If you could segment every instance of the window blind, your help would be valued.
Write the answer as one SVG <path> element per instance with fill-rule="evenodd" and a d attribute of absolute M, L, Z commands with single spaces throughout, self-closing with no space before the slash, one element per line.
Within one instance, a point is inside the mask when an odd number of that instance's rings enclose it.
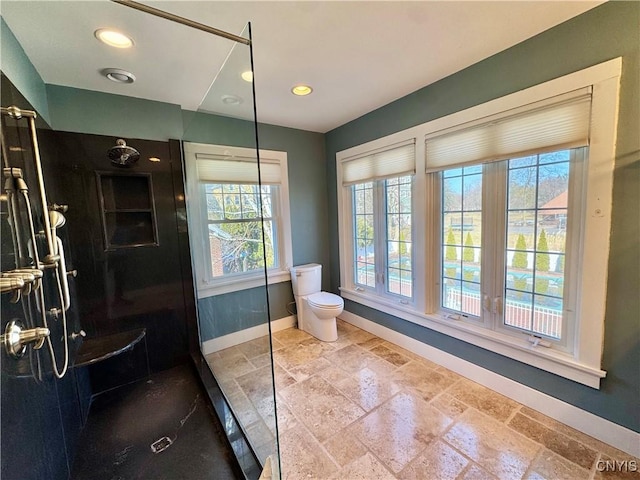
<path fill-rule="evenodd" d="M 591 103 L 591 88 L 588 87 L 555 97 L 445 130 L 425 137 L 426 172 L 431 172 L 471 164 L 483 163 L 525 156 L 531 154 L 589 145 L 589 138 Z"/>
<path fill-rule="evenodd" d="M 347 158 L 342 161 L 342 184 L 345 186 L 376 180 L 406 175 L 415 174 L 415 138 L 411 140 L 372 151 L 365 154 L 353 157 Z"/>
<path fill-rule="evenodd" d="M 258 166 L 255 158 L 243 157 L 236 156 L 232 157 L 210 154 L 196 153 L 196 160 L 198 180 L 202 182 L 215 183 L 258 184 Z M 277 184 L 281 183 L 281 170 L 279 162 L 260 159 L 260 171 L 261 179 L 263 184 Z"/>

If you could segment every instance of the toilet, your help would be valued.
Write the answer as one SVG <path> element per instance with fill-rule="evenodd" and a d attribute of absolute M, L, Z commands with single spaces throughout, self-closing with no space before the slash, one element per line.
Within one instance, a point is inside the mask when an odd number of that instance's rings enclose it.
<path fill-rule="evenodd" d="M 297 309 L 298 328 L 325 342 L 332 342 L 337 340 L 337 332 L 336 317 L 342 313 L 344 306 L 344 301 L 340 296 L 330 293 L 321 291 L 321 274 L 322 266 L 318 264 L 306 264 L 290 268 L 293 291 Z"/>

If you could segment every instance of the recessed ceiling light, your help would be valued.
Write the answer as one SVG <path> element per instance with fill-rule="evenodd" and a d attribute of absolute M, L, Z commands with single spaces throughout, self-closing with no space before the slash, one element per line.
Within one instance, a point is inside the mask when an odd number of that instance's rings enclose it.
<path fill-rule="evenodd" d="M 294 95 L 300 96 L 304 96 L 309 95 L 313 91 L 312 87 L 311 87 L 307 85 L 297 85 L 292 88 L 291 91 Z"/>
<path fill-rule="evenodd" d="M 244 100 L 240 97 L 235 95 L 223 95 L 221 98 L 223 104 L 230 105 L 237 105 L 242 103 L 243 101 Z"/>
<path fill-rule="evenodd" d="M 161 160 L 160 158 L 156 157 L 149 157 L 149 161 L 154 162 L 160 162 Z"/>
<path fill-rule="evenodd" d="M 250 71 L 246 71 L 241 74 L 242 79 L 246 81 L 251 83 L 253 80 L 253 72 L 249 70 Z"/>
<path fill-rule="evenodd" d="M 101 71 L 102 74 L 105 75 L 108 79 L 117 83 L 133 83 L 136 79 L 135 75 L 130 72 L 121 69 L 113 68 L 106 68 Z"/>
<path fill-rule="evenodd" d="M 109 29 L 99 29 L 94 32 L 95 37 L 102 42 L 110 46 L 118 48 L 128 48 L 132 47 L 134 43 L 132 39 L 126 35 L 117 31 Z"/>

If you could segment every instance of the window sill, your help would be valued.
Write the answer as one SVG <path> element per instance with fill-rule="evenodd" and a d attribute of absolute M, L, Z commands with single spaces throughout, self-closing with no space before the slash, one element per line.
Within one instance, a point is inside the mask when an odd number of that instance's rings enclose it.
<path fill-rule="evenodd" d="M 344 298 L 402 319 L 450 336 L 488 350 L 494 352 L 596 389 L 600 389 L 600 379 L 606 376 L 606 372 L 597 367 L 582 363 L 571 355 L 551 349 L 532 346 L 529 342 L 464 322 L 460 321 L 447 319 L 437 314 L 425 314 L 405 306 L 372 295 L 341 287 L 341 294 Z"/>
<path fill-rule="evenodd" d="M 266 285 L 264 275 L 261 271 L 259 274 L 246 275 L 213 281 L 209 283 L 205 283 L 204 281 L 200 281 L 197 290 L 197 295 L 198 299 L 240 291 L 258 287 Z M 272 284 L 290 281 L 290 272 L 287 270 L 274 270 L 267 273 L 267 284 Z"/>

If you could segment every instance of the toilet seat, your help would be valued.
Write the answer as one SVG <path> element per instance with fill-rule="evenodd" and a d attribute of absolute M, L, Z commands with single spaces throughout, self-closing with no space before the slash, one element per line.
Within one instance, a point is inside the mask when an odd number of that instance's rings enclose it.
<path fill-rule="evenodd" d="M 344 305 L 344 300 L 340 296 L 327 292 L 317 292 L 307 297 L 308 304 L 313 307 L 320 309 L 334 309 L 340 307 L 341 309 Z"/>

